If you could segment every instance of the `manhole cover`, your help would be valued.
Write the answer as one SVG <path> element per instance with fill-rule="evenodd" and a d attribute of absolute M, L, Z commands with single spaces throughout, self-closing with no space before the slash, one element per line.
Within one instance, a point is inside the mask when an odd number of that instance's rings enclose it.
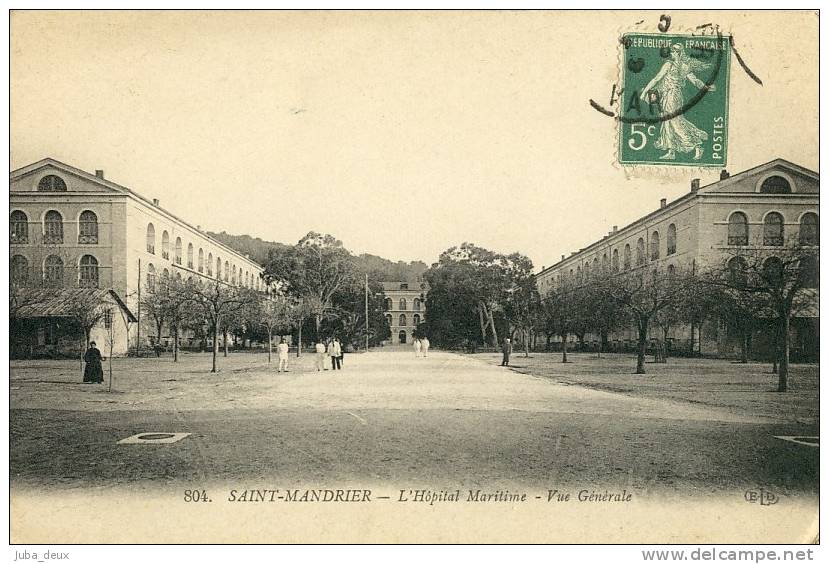
<path fill-rule="evenodd" d="M 776 438 L 786 441 L 810 447 L 819 448 L 819 436 L 773 436 Z"/>
<path fill-rule="evenodd" d="M 117 444 L 167 444 L 174 443 L 190 435 L 190 433 L 173 433 L 150 432 L 146 433 L 140 433 L 126 438 L 119 441 Z"/>

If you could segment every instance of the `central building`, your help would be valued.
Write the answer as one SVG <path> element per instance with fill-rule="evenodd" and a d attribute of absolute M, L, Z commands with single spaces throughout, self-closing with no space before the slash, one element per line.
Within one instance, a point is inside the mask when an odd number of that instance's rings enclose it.
<path fill-rule="evenodd" d="M 420 281 L 409 281 L 407 282 L 383 282 L 385 301 L 384 307 L 386 319 L 391 329 L 390 344 L 405 344 L 411 342 L 416 327 L 425 320 L 425 298 L 427 291 L 427 285 Z"/>

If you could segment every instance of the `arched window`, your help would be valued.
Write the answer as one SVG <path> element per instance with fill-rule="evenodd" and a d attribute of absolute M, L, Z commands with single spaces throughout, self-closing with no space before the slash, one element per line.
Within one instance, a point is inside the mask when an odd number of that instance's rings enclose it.
<path fill-rule="evenodd" d="M 393 301 L 392 299 L 387 297 L 386 299 L 385 297 L 385 309 L 386 311 L 390 311 L 393 307 Z"/>
<path fill-rule="evenodd" d="M 798 272 L 803 288 L 819 288 L 819 271 L 816 257 L 812 256 L 806 256 L 799 261 Z"/>
<path fill-rule="evenodd" d="M 24 285 L 28 283 L 29 273 L 29 268 L 28 261 L 23 255 L 15 255 L 11 257 L 10 264 L 10 277 L 12 284 L 19 285 Z"/>
<path fill-rule="evenodd" d="M 763 244 L 766 246 L 782 246 L 784 241 L 784 228 L 782 215 L 776 212 L 771 212 L 766 215 L 764 221 Z"/>
<path fill-rule="evenodd" d="M 615 272 L 619 272 L 619 256 L 618 249 L 614 249 L 612 253 L 612 271 Z"/>
<path fill-rule="evenodd" d="M 406 320 L 407 322 L 406 316 L 405 314 L 401 314 L 399 317 L 399 326 L 404 327 L 407 325 Z"/>
<path fill-rule="evenodd" d="M 201 272 L 200 273 L 204 272 L 204 252 L 202 248 L 199 248 L 198 255 L 198 272 Z"/>
<path fill-rule="evenodd" d="M 660 237 L 658 231 L 654 231 L 651 236 L 650 245 L 650 254 L 651 260 L 658 260 L 660 257 Z"/>
<path fill-rule="evenodd" d="M 80 272 L 79 283 L 80 287 L 91 288 L 97 288 L 99 284 L 98 260 L 94 256 L 88 255 L 84 255 L 80 261 Z"/>
<path fill-rule="evenodd" d="M 182 263 L 182 241 L 180 237 L 177 237 L 175 244 L 175 263 L 181 265 Z"/>
<path fill-rule="evenodd" d="M 763 264 L 763 278 L 772 286 L 778 285 L 782 281 L 783 271 L 783 265 L 781 259 L 777 257 L 768 257 Z"/>
<path fill-rule="evenodd" d="M 98 223 L 96 214 L 89 210 L 84 210 L 79 217 L 79 227 L 78 244 L 98 244 Z"/>
<path fill-rule="evenodd" d="M 590 275 L 590 264 L 589 260 L 584 263 L 584 267 L 583 271 L 584 275 L 584 279 L 589 279 Z"/>
<path fill-rule="evenodd" d="M 10 243 L 15 244 L 21 244 L 28 243 L 28 216 L 22 211 L 16 210 L 10 213 Z"/>
<path fill-rule="evenodd" d="M 624 249 L 623 262 L 623 266 L 624 270 L 629 270 L 631 267 L 631 248 L 629 244 L 626 244 Z"/>
<path fill-rule="evenodd" d="M 194 268 L 194 247 L 192 243 L 188 243 L 187 252 L 187 266 L 190 270 Z"/>
<path fill-rule="evenodd" d="M 674 276 L 675 274 L 675 265 L 671 264 L 667 266 L 667 273 L 669 277 Z"/>
<path fill-rule="evenodd" d="M 599 260 L 597 255 L 593 260 L 591 272 L 595 277 L 598 273 L 599 265 Z"/>
<path fill-rule="evenodd" d="M 771 176 L 763 181 L 760 189 L 760 193 L 773 194 L 786 194 L 791 193 L 791 187 L 788 181 L 783 176 Z"/>
<path fill-rule="evenodd" d="M 728 270 L 729 281 L 734 284 L 743 284 L 746 280 L 746 260 L 738 256 L 730 259 L 727 264 Z"/>
<path fill-rule="evenodd" d="M 58 211 L 51 210 L 46 213 L 44 217 L 44 244 L 63 244 L 63 224 L 61 215 Z"/>
<path fill-rule="evenodd" d="M 583 278 L 582 269 L 580 265 L 576 267 L 576 276 L 577 282 L 583 282 Z"/>
<path fill-rule="evenodd" d="M 146 246 L 147 252 L 151 254 L 155 254 L 155 230 L 153 224 L 149 223 L 147 228 L 146 235 Z"/>
<path fill-rule="evenodd" d="M 666 254 L 671 255 L 676 253 L 676 225 L 672 223 L 673 224 L 669 224 L 667 232 L 667 247 Z"/>
<path fill-rule="evenodd" d="M 224 281 L 226 282 L 230 282 L 230 263 L 226 261 L 224 264 Z"/>
<path fill-rule="evenodd" d="M 400 298 L 399 301 L 399 309 L 402 310 L 406 310 L 407 308 L 407 302 L 405 298 Z M 404 325 L 406 324 L 402 324 L 400 325 Z"/>
<path fill-rule="evenodd" d="M 418 314 L 414 314 L 413 317 L 413 323 L 415 327 L 419 325 L 421 321 L 420 319 L 420 315 Z"/>
<path fill-rule="evenodd" d="M 385 316 L 386 320 L 386 321 L 390 328 L 392 325 L 392 315 L 388 314 Z"/>
<path fill-rule="evenodd" d="M 232 267 L 232 274 L 231 283 L 232 285 L 236 285 L 237 275 L 237 269 L 235 263 Z"/>
<path fill-rule="evenodd" d="M 155 268 L 152 264 L 148 264 L 147 271 L 147 289 L 149 293 L 155 293 L 156 289 L 156 272 Z"/>
<path fill-rule="evenodd" d="M 60 177 L 53 175 L 48 175 L 41 179 L 38 184 L 38 191 L 49 192 L 68 191 L 65 183 Z"/>
<path fill-rule="evenodd" d="M 815 246 L 819 245 L 819 223 L 818 216 L 814 213 L 809 212 L 803 215 L 800 220 L 799 241 L 801 245 L 811 246 Z"/>
<path fill-rule="evenodd" d="M 602 259 L 602 272 L 605 273 L 608 271 L 609 264 L 608 260 L 608 256 L 607 253 L 604 253 Z"/>
<path fill-rule="evenodd" d="M 57 287 L 62 287 L 64 279 L 64 264 L 62 259 L 55 255 L 49 255 L 44 262 L 44 284 L 48 286 Z"/>
<path fill-rule="evenodd" d="M 213 259 L 212 252 L 208 254 L 208 256 L 206 265 L 207 267 L 207 275 L 212 278 L 213 272 Z"/>
<path fill-rule="evenodd" d="M 730 215 L 728 222 L 728 245 L 737 246 L 743 246 L 748 245 L 749 235 L 749 231 L 747 218 L 745 214 L 741 212 L 735 212 Z"/>
<path fill-rule="evenodd" d="M 421 302 L 419 298 L 415 298 L 413 301 L 413 309 L 417 311 L 419 311 L 421 308 Z"/>
<path fill-rule="evenodd" d="M 164 230 L 162 234 L 162 258 L 169 261 L 170 255 L 170 239 L 168 231 Z"/>
<path fill-rule="evenodd" d="M 222 262 L 220 257 L 217 257 L 216 262 L 216 276 L 217 280 L 221 280 L 222 276 Z"/>
<path fill-rule="evenodd" d="M 639 266 L 643 265 L 645 262 L 645 244 L 643 238 L 639 238 L 637 242 L 637 246 L 636 265 Z"/>

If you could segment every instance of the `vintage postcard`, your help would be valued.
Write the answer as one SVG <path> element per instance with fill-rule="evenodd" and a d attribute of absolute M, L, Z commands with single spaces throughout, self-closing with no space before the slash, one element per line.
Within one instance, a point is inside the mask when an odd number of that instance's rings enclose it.
<path fill-rule="evenodd" d="M 10 11 L 9 376 L 10 542 L 20 546 L 16 560 L 42 561 L 33 544 L 553 543 L 813 543 L 819 538 L 819 15 L 813 11 Z"/>

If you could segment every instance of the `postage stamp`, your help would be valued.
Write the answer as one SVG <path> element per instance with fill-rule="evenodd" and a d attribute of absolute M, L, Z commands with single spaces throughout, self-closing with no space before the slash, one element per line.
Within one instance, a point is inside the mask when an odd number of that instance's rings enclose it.
<path fill-rule="evenodd" d="M 645 164 L 721 167 L 727 164 L 728 126 L 728 95 L 731 45 L 729 37 L 719 34 L 712 36 L 630 33 L 621 38 L 624 55 L 620 96 L 619 138 L 618 153 L 619 162 L 626 165 Z"/>

